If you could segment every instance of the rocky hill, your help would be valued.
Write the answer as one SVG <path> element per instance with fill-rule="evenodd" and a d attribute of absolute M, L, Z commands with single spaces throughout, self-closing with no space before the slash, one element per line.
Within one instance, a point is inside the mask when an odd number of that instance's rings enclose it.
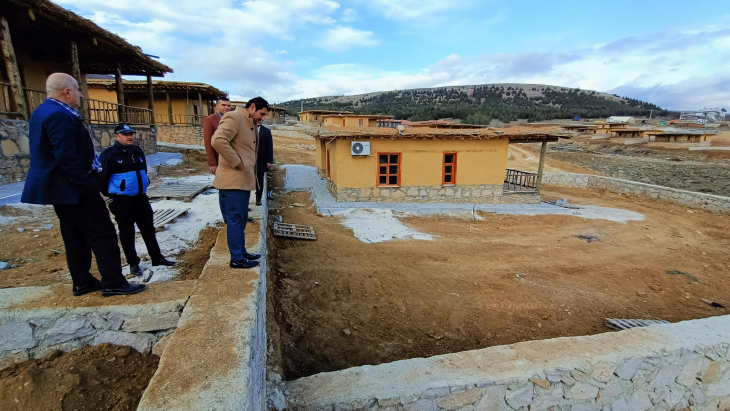
<path fill-rule="evenodd" d="M 571 119 L 575 117 L 594 118 L 616 115 L 647 116 L 652 112 L 655 117 L 669 116 L 673 114 L 653 104 L 630 98 L 589 90 L 534 84 L 501 83 L 472 86 L 455 86 L 378 92 L 347 96 L 329 96 L 300 100 L 293 100 L 278 104 L 287 108 L 290 115 L 295 115 L 303 105 L 305 110 L 321 109 L 354 111 L 358 114 L 385 114 L 414 121 L 444 118 L 455 118 L 471 124 L 489 124 L 492 119 L 508 122 L 520 119 L 535 121 L 558 119 Z"/>

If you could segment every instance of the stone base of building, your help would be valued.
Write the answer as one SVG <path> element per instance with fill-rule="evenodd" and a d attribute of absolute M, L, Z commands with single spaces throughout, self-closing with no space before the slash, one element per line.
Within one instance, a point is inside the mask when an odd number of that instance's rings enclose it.
<path fill-rule="evenodd" d="M 157 153 L 157 131 L 156 127 L 147 125 L 132 125 L 136 132 L 135 140 L 135 144 L 142 148 L 145 154 L 148 155 Z M 109 125 L 92 124 L 86 126 L 94 142 L 95 146 L 99 152 L 114 144 L 115 140 L 115 135 L 114 130 L 117 124 Z"/>
<path fill-rule="evenodd" d="M 323 178 L 327 178 L 327 174 L 326 169 L 317 168 L 317 172 L 320 177 Z"/>
<path fill-rule="evenodd" d="M 204 146 L 204 140 L 202 126 L 188 125 L 158 125 L 157 139 L 161 142 L 176 144 L 197 145 Z"/>
<path fill-rule="evenodd" d="M 479 204 L 536 204 L 540 202 L 540 196 L 537 192 L 519 193 L 505 193 L 502 185 L 474 185 L 432 186 L 385 187 L 367 188 L 347 188 L 337 187 L 331 180 L 327 180 L 328 189 L 336 201 L 349 202 L 387 202 L 410 203 L 456 203 Z"/>
<path fill-rule="evenodd" d="M 25 181 L 30 164 L 29 133 L 29 126 L 27 121 L 2 119 L 0 123 L 0 185 Z M 98 152 L 114 144 L 114 129 L 117 125 L 102 125 L 95 124 L 86 126 L 91 136 Z M 157 131 L 155 127 L 147 125 L 133 125 L 137 132 L 136 144 L 140 146 L 147 155 L 157 153 Z"/>

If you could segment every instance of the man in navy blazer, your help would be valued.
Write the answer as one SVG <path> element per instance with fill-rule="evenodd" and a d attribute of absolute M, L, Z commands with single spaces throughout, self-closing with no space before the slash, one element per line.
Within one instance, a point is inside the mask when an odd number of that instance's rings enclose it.
<path fill-rule="evenodd" d="M 102 170 L 91 138 L 80 118 L 79 111 L 81 96 L 78 84 L 74 78 L 64 73 L 53 73 L 48 77 L 46 85 L 48 98 L 31 114 L 29 132 L 31 163 L 21 199 L 24 203 L 53 205 L 60 222 L 61 233 L 66 250 L 67 262 L 73 282 L 73 294 L 77 296 L 101 289 L 103 296 L 131 294 L 143 291 L 146 286 L 129 284 L 122 274 L 120 253 L 116 233 L 104 201 L 101 197 L 96 175 Z M 93 250 L 102 279 L 98 280 L 89 273 Z"/>

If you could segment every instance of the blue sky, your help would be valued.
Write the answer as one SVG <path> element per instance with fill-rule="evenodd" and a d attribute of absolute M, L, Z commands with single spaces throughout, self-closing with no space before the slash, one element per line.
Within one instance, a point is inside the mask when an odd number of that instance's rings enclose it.
<path fill-rule="evenodd" d="M 599 90 L 646 100 L 674 110 L 717 106 L 730 108 L 730 9 L 719 2 L 691 2 L 646 0 L 599 2 L 578 1 L 430 0 L 274 0 L 202 2 L 198 0 L 55 0 L 58 4 L 92 20 L 152 54 L 176 71 L 166 77 L 174 80 L 206 82 L 243 99 L 261 95 L 273 102 L 302 98 L 410 88 L 508 82 L 537 83 Z"/>

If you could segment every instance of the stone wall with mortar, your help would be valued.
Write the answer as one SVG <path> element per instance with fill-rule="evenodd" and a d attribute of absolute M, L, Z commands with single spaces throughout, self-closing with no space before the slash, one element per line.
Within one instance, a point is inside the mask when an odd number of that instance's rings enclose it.
<path fill-rule="evenodd" d="M 285 398 L 287 409 L 293 411 L 300 410 L 477 411 L 663 411 L 678 410 L 709 411 L 730 410 L 730 315 L 610 333 L 586 337 L 571 337 L 521 343 L 453 354 L 401 361 L 374 366 L 365 366 L 317 375 L 279 384 L 275 389 Z"/>
<path fill-rule="evenodd" d="M 160 360 L 159 366 L 140 402 L 137 411 L 213 410 L 220 411 L 267 411 L 265 368 L 267 351 L 266 316 L 266 263 L 267 255 L 266 240 L 268 229 L 267 200 L 264 196 L 262 208 L 251 205 L 251 217 L 261 222 L 257 240 L 247 239 L 247 252 L 262 254 L 261 265 L 250 269 L 229 269 L 230 254 L 226 244 L 226 229 L 222 230 L 185 309 L 177 330 L 171 337 Z"/>
<path fill-rule="evenodd" d="M 161 142 L 177 144 L 195 145 L 204 146 L 204 140 L 202 126 L 186 125 L 157 125 L 157 140 Z"/>
<path fill-rule="evenodd" d="M 186 298 L 152 304 L 92 307 L 73 307 L 30 309 L 13 309 L 13 305 L 48 291 L 51 287 L 23 287 L 0 290 L 0 298 L 3 302 L 3 306 L 0 310 L 0 369 L 31 358 L 42 358 L 53 349 L 68 352 L 80 349 L 86 346 L 107 343 L 130 346 L 144 354 L 149 354 L 161 338 L 171 333 L 176 329 L 180 314 L 186 302 Z M 64 291 L 70 294 L 70 286 L 63 286 Z"/>
<path fill-rule="evenodd" d="M 30 164 L 29 137 L 29 129 L 28 122 L 23 120 L 12 120 L 0 119 L 0 185 L 25 181 Z M 87 126 L 98 152 L 114 143 L 114 129 L 117 125 L 89 125 Z M 157 145 L 156 128 L 147 126 L 135 126 L 137 133 L 137 143 L 147 155 L 157 153 Z"/>
<path fill-rule="evenodd" d="M 564 187 L 597 189 L 604 190 L 631 196 L 663 200 L 691 208 L 698 208 L 716 212 L 730 213 L 730 197 L 726 197 L 677 189 L 620 179 L 586 174 L 560 173 L 544 173 L 543 184 Z"/>
<path fill-rule="evenodd" d="M 0 185 L 18 182 L 25 181 L 30 164 L 28 130 L 28 122 L 20 120 L 14 120 L 0 119 Z"/>
<path fill-rule="evenodd" d="M 349 188 L 337 187 L 333 181 L 328 179 L 327 185 L 330 192 L 337 201 L 350 202 L 393 202 L 416 203 L 456 203 L 479 204 L 536 204 L 541 201 L 538 193 L 517 193 L 505 192 L 502 185 L 478 185 L 470 186 L 464 185 L 442 186 L 379 187 L 373 188 Z"/>
<path fill-rule="evenodd" d="M 135 144 L 141 147 L 146 155 L 157 153 L 157 130 L 155 126 L 134 125 L 132 126 L 136 131 Z M 114 134 L 115 125 L 103 125 L 94 124 L 86 126 L 94 141 L 95 146 L 99 152 L 115 143 Z"/>

